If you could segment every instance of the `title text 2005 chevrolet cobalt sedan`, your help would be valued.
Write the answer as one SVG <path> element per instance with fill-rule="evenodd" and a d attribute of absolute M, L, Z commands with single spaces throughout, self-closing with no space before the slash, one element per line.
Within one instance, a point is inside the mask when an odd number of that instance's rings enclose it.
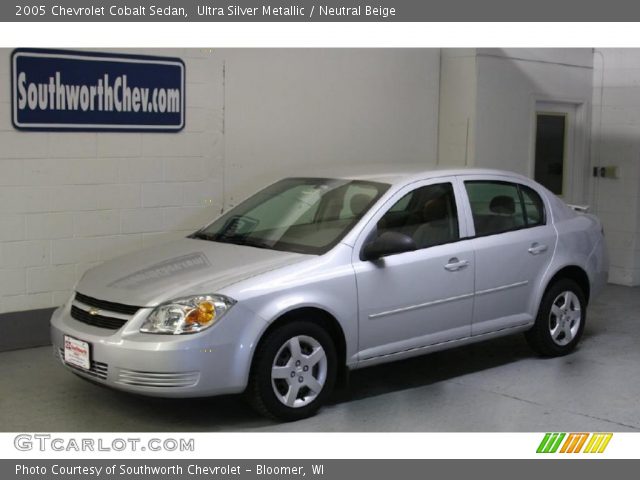
<path fill-rule="evenodd" d="M 87 271 L 69 301 L 52 315 L 52 336 L 57 355 L 74 373 L 112 387 L 146 395 L 185 397 L 244 392 L 261 412 L 287 421 L 312 415 L 326 400 L 336 382 L 346 371 L 521 331 L 535 350 L 546 356 L 565 355 L 575 348 L 584 329 L 588 301 L 603 288 L 608 267 L 601 224 L 595 217 L 575 212 L 549 191 L 525 177 L 500 171 L 461 170 L 332 178 L 287 178 L 267 187 L 188 238 L 120 257 Z"/>

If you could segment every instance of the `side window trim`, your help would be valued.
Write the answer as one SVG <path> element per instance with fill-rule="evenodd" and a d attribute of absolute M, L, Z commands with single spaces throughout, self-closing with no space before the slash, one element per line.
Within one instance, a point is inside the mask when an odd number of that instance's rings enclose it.
<path fill-rule="evenodd" d="M 468 236 L 459 238 L 462 240 L 469 240 L 477 238 L 481 238 L 513 232 L 548 225 L 547 205 L 545 199 L 537 190 L 530 186 L 514 181 L 508 179 L 488 178 L 460 178 L 461 188 L 462 193 L 465 197 L 467 209 L 467 219 L 473 229 L 473 236 L 468 230 Z M 499 184 L 512 185 L 516 187 L 525 222 L 525 224 L 521 226 L 502 231 L 483 234 L 478 234 L 475 227 L 475 221 L 469 195 L 465 185 L 468 183 L 495 183 Z M 527 187 L 539 197 L 542 210 L 542 222 L 533 225 L 529 225 L 521 186 L 522 187 Z"/>
<path fill-rule="evenodd" d="M 520 195 L 523 208 L 525 218 L 528 228 L 531 228 L 539 226 L 543 226 L 547 224 L 547 209 L 544 201 L 542 195 L 530 186 L 519 183 L 516 183 Z M 542 211 L 540 216 L 542 217 L 540 222 L 533 225 L 528 225 L 528 215 L 525 206 L 523 189 L 527 188 L 532 192 L 538 197 Z"/>
<path fill-rule="evenodd" d="M 528 219 L 528 215 L 524 200 L 524 195 L 520 184 L 515 184 L 517 189 L 519 200 L 523 214 L 524 224 L 525 227 L 530 228 Z"/>

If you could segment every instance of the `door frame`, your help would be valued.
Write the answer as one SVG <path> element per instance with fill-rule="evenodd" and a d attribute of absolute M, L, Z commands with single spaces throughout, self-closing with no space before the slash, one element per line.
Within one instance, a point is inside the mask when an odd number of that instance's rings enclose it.
<path fill-rule="evenodd" d="M 590 179 L 590 166 L 588 145 L 589 139 L 589 110 L 587 102 L 583 100 L 560 98 L 551 98 L 543 96 L 533 96 L 531 102 L 531 124 L 530 155 L 528 169 L 528 176 L 534 180 L 535 170 L 536 136 L 537 132 L 537 117 L 538 113 L 561 114 L 566 114 L 564 163 L 563 170 L 563 193 L 560 197 L 568 203 L 589 203 L 590 193 L 589 183 Z"/>

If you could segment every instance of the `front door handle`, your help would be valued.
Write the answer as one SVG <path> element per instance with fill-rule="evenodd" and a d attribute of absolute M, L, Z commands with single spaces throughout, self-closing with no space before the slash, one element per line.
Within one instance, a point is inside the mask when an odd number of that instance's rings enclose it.
<path fill-rule="evenodd" d="M 533 255 L 537 255 L 543 253 L 547 251 L 548 247 L 547 245 L 541 244 L 534 242 L 530 247 L 528 250 L 529 253 Z"/>
<path fill-rule="evenodd" d="M 458 260 L 458 258 L 454 257 L 450 259 L 448 263 L 444 265 L 444 267 L 447 271 L 451 271 L 451 272 L 460 270 L 467 267 L 469 265 L 469 261 L 465 260 Z"/>

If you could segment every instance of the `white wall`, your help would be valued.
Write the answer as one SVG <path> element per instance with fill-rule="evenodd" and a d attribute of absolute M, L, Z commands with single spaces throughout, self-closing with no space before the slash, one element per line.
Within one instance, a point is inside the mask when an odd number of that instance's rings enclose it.
<path fill-rule="evenodd" d="M 580 113 L 575 125 L 578 145 L 574 145 L 576 166 L 573 191 L 567 201 L 577 203 L 588 202 L 589 173 L 588 145 L 592 94 L 593 54 L 591 49 L 479 49 L 477 61 L 478 75 L 476 144 L 475 148 L 475 162 L 476 166 L 505 169 L 532 176 L 535 150 L 535 110 L 537 101 L 563 102 L 574 105 Z"/>
<path fill-rule="evenodd" d="M 618 167 L 619 179 L 601 178 L 595 183 L 594 202 L 596 212 L 603 221 L 610 252 L 610 281 L 627 285 L 640 285 L 640 197 L 640 49 L 598 49 L 595 54 L 593 96 L 593 129 L 592 156 L 594 165 Z"/>
<path fill-rule="evenodd" d="M 465 165 L 510 170 L 533 177 L 536 101 L 566 102 L 579 113 L 575 122 L 576 138 L 575 150 L 577 161 L 572 180 L 573 190 L 566 200 L 578 203 L 587 202 L 589 195 L 589 164 L 588 147 L 592 93 L 593 53 L 591 49 L 448 49 L 443 51 L 441 65 L 441 91 L 439 121 L 439 164 L 458 166 Z"/>
<path fill-rule="evenodd" d="M 228 50 L 164 49 L 142 50 L 137 53 L 183 57 L 187 67 L 187 111 L 185 131 L 177 134 L 107 133 L 51 133 L 15 131 L 10 123 L 9 50 L 0 48 L 0 121 L 0 313 L 55 306 L 65 301 L 74 283 L 88 267 L 113 257 L 167 239 L 183 236 L 219 213 L 224 203 L 231 205 L 253 188 L 312 164 L 413 162 L 436 158 L 439 50 Z"/>
<path fill-rule="evenodd" d="M 439 75 L 439 49 L 384 50 L 366 49 L 361 50 L 331 49 L 295 50 L 228 50 L 224 52 L 226 75 L 225 102 L 226 110 L 225 133 L 227 177 L 232 204 L 266 181 L 301 172 L 313 165 L 325 165 L 436 162 Z"/>
<path fill-rule="evenodd" d="M 220 209 L 222 200 L 218 171 L 221 160 L 221 116 L 220 61 L 207 51 L 189 50 L 144 50 L 140 53 L 183 57 L 187 68 L 187 122 L 185 130 L 179 134 L 103 133 L 52 133 L 15 131 L 10 123 L 9 58 L 11 51 L 3 48 L 0 52 L 0 78 L 5 79 L 0 90 L 0 312 L 58 306 L 68 297 L 70 288 L 87 268 L 106 259 L 173 237 L 182 236 L 204 222 L 215 208 Z"/>
<path fill-rule="evenodd" d="M 450 166 L 466 166 L 474 162 L 475 133 L 476 125 L 477 74 L 476 49 L 443 49 L 441 56 L 440 82 L 439 127 L 438 160 L 439 164 Z"/>
<path fill-rule="evenodd" d="M 260 185 L 318 164 L 325 165 L 415 162 L 468 165 L 503 168 L 528 174 L 532 159 L 535 99 L 574 100 L 593 110 L 592 163 L 584 152 L 585 200 L 603 220 L 611 253 L 611 282 L 640 285 L 640 83 L 640 50 L 603 50 L 594 55 L 590 49 L 460 49 L 438 50 L 261 50 L 159 49 L 137 52 L 182 57 L 187 65 L 187 128 L 179 134 L 17 132 L 10 124 L 9 82 L 0 84 L 0 313 L 60 305 L 75 282 L 87 267 L 126 252 L 188 233 Z M 618 165 L 620 178 L 594 180 L 589 177 L 590 165 Z M 9 50 L 0 48 L 0 78 L 9 79 Z"/>

